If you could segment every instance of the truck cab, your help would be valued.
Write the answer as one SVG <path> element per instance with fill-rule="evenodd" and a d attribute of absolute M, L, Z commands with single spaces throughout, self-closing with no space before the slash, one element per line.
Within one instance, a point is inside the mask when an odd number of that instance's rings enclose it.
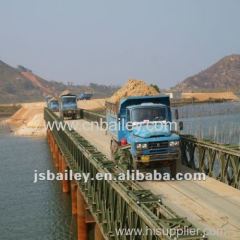
<path fill-rule="evenodd" d="M 60 117 L 64 119 L 66 117 L 74 119 L 78 118 L 77 117 L 77 96 L 72 94 L 69 94 L 65 95 L 61 95 L 60 98 L 60 103 L 59 107 L 60 113 Z"/>
<path fill-rule="evenodd" d="M 59 103 L 57 99 L 53 98 L 49 100 L 47 106 L 48 104 L 48 108 L 54 112 L 58 112 L 59 110 Z"/>
<path fill-rule="evenodd" d="M 90 100 L 92 98 L 93 94 L 89 93 L 81 93 L 78 98 L 78 100 Z"/>
<path fill-rule="evenodd" d="M 129 150 L 131 156 L 132 166 L 135 169 L 150 169 L 148 168 L 156 169 L 164 167 L 169 167 L 172 174 L 175 174 L 176 170 L 176 163 L 179 159 L 180 155 L 179 150 L 179 145 L 180 137 L 174 131 L 176 127 L 172 121 L 170 106 L 170 101 L 168 96 L 147 96 L 141 97 L 129 97 L 121 101 L 114 113 L 113 108 L 111 109 L 110 104 L 107 108 L 107 121 L 110 126 L 108 132 L 112 136 L 111 145 L 111 151 L 113 155 L 119 154 L 119 150 L 122 148 Z M 111 125 L 115 120 L 118 124 L 118 129 L 116 130 L 111 127 Z"/>

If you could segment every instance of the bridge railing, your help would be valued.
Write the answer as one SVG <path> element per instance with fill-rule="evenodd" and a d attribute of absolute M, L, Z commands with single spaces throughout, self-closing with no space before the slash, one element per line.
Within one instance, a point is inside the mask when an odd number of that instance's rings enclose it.
<path fill-rule="evenodd" d="M 101 120 L 104 121 L 106 120 L 106 117 L 104 115 L 90 111 L 81 109 L 80 112 L 80 117 L 84 119 L 87 119 L 88 121 L 92 121 L 100 123 Z"/>
<path fill-rule="evenodd" d="M 192 136 L 186 135 L 182 135 L 181 138 L 182 160 L 182 164 L 183 164 L 195 170 L 206 173 L 207 175 L 227 184 L 239 189 L 240 187 L 240 151 L 223 145 L 197 139 Z"/>
<path fill-rule="evenodd" d="M 204 140 L 197 139 L 190 135 L 181 135 L 181 144 L 182 160 L 182 164 L 188 167 L 197 171 L 203 172 L 208 175 L 218 180 L 234 187 L 240 189 L 240 150 L 230 148 L 226 146 L 214 143 Z M 82 117 L 89 121 L 95 121 L 100 122 L 100 120 L 105 121 L 105 116 L 100 114 L 96 113 L 90 111 L 82 110 L 83 114 Z"/>
<path fill-rule="evenodd" d="M 144 189 L 135 182 L 131 181 L 108 181 L 104 180 L 98 181 L 95 177 L 97 173 L 103 173 L 117 175 L 120 171 L 118 167 L 101 153 L 85 139 L 73 130 L 65 129 L 58 129 L 54 126 L 52 133 L 59 148 L 67 162 L 70 169 L 75 173 L 90 173 L 90 181 L 84 182 L 83 180 L 77 181 L 79 187 L 92 214 L 99 225 L 104 235 L 105 239 L 141 239 L 146 240 L 169 239 L 196 239 L 200 240 L 207 239 L 202 232 L 194 226 L 186 219 L 180 217 L 165 205 L 164 205 L 159 197 L 154 195 L 149 191 Z M 143 231 L 141 236 L 131 235 L 133 236 L 118 235 L 115 229 L 121 229 Z M 44 113 L 45 121 L 52 123 L 61 119 L 48 109 L 45 109 Z M 185 233 L 181 236 L 176 235 L 181 231 Z M 149 234 L 143 234 L 145 230 Z"/>

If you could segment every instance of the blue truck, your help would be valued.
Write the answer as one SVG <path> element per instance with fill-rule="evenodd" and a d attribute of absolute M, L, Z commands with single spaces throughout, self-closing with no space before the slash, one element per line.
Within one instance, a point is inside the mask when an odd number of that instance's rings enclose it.
<path fill-rule="evenodd" d="M 59 103 L 57 99 L 53 98 L 52 97 L 49 101 L 48 99 L 47 106 L 48 108 L 54 112 L 58 112 L 59 110 Z"/>
<path fill-rule="evenodd" d="M 128 97 L 117 103 L 106 102 L 106 111 L 107 133 L 111 135 L 111 145 L 110 145 L 112 157 L 118 164 L 124 164 L 133 170 L 140 169 L 138 170 L 157 169 L 169 168 L 172 175 L 176 175 L 176 164 L 180 157 L 180 139 L 179 135 L 172 131 L 170 125 L 172 122 L 172 118 L 170 106 L 170 100 L 168 96 L 162 96 L 146 96 Z"/>
<path fill-rule="evenodd" d="M 89 93 L 82 93 L 78 96 L 78 100 L 90 100 L 92 98 L 93 94 Z"/>
<path fill-rule="evenodd" d="M 78 111 L 77 104 L 77 96 L 73 94 L 69 93 L 65 94 L 60 95 L 59 100 L 59 108 L 60 116 L 63 120 L 65 117 L 75 119 L 77 118 Z"/>

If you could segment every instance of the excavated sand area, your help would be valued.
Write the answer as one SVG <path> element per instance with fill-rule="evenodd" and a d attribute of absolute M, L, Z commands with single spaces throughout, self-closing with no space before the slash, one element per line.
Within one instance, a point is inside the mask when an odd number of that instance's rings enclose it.
<path fill-rule="evenodd" d="M 22 107 L 12 116 L 10 118 L 6 120 L 6 122 L 10 127 L 14 134 L 14 135 L 23 136 L 44 136 L 46 135 L 44 118 L 43 114 L 43 110 L 45 106 L 45 103 L 41 102 L 39 103 L 30 103 L 22 104 Z"/>
<path fill-rule="evenodd" d="M 190 99 L 194 98 L 199 101 L 206 101 L 212 99 L 216 99 L 216 100 L 220 99 L 231 100 L 239 100 L 239 98 L 232 92 L 218 92 L 212 93 L 214 92 L 210 93 L 182 93 L 182 97 L 185 99 Z"/>
<path fill-rule="evenodd" d="M 84 109 L 87 110 L 100 110 L 105 108 L 105 103 L 106 99 L 93 99 L 89 100 L 79 100 L 78 103 L 78 108 Z"/>

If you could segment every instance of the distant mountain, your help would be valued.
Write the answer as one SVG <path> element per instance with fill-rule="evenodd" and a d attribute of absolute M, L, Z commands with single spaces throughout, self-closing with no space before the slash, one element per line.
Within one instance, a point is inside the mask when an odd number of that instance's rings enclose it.
<path fill-rule="evenodd" d="M 67 89 L 77 94 L 87 91 L 93 93 L 95 97 L 108 97 L 112 95 L 116 91 L 117 87 L 114 87 L 96 84 L 93 83 L 88 86 L 72 85 L 67 85 L 63 83 L 54 81 L 48 81 L 40 77 L 35 74 L 30 70 L 25 67 L 20 65 L 16 68 L 13 67 L 7 64 L 0 60 L 0 103 L 11 103 L 22 102 L 39 101 L 44 100 L 44 96 L 50 95 L 54 96 L 58 96 L 60 92 L 61 92 Z"/>
<path fill-rule="evenodd" d="M 194 92 L 201 91 L 223 91 L 230 90 L 236 92 L 240 92 L 240 55 L 231 55 L 223 58 L 219 61 L 205 70 L 200 72 L 196 75 L 189 77 L 175 87 L 174 89 L 182 91 L 196 91 Z"/>

